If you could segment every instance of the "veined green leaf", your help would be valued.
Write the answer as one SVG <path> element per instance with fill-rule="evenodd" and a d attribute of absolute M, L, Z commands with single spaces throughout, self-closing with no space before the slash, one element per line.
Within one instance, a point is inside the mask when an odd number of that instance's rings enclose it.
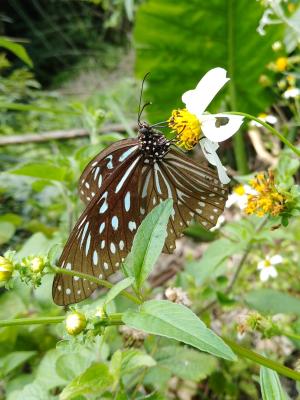
<path fill-rule="evenodd" d="M 112 301 L 114 298 L 118 296 L 118 294 L 133 284 L 134 280 L 134 278 L 132 277 L 130 277 L 123 280 L 122 280 L 116 284 L 110 289 L 106 295 L 103 305 L 105 305 Z"/>
<path fill-rule="evenodd" d="M 104 364 L 95 364 L 90 367 L 84 372 L 78 376 L 64 388 L 59 397 L 60 400 L 69 400 L 81 395 L 92 395 L 94 394 L 98 396 L 110 387 L 113 383 L 113 376 L 109 372 L 108 366 Z"/>
<path fill-rule="evenodd" d="M 177 340 L 219 357 L 234 361 L 236 357 L 229 347 L 212 330 L 208 329 L 204 323 L 189 309 L 183 305 L 177 304 L 164 300 L 152 300 L 142 304 L 139 311 L 128 310 L 123 316 L 123 320 L 125 324 L 131 327 L 142 330 L 149 333 L 167 337 Z"/>
<path fill-rule="evenodd" d="M 245 299 L 248 305 L 261 312 L 265 314 L 276 314 L 280 313 L 289 314 L 294 314 L 300 317 L 300 299 L 297 298 L 285 293 L 271 289 L 259 289 L 250 292 L 246 294 Z"/>
<path fill-rule="evenodd" d="M 277 373 L 274 371 L 265 367 L 261 367 L 260 372 L 260 382 L 262 398 L 264 400 L 287 400 L 287 396 L 282 387 Z"/>
<path fill-rule="evenodd" d="M 18 168 L 8 171 L 10 174 L 27 176 L 35 178 L 51 180 L 59 181 L 63 181 L 66 175 L 66 168 L 62 167 L 58 167 L 49 163 L 31 163 L 22 166 Z"/>
<path fill-rule="evenodd" d="M 168 221 L 172 211 L 172 200 L 168 199 L 157 206 L 147 215 L 139 227 L 135 236 L 134 239 L 131 251 L 125 261 L 124 269 L 128 276 L 134 276 L 137 289 L 139 290 L 147 278 L 162 250 L 167 233 L 166 229 Z"/>

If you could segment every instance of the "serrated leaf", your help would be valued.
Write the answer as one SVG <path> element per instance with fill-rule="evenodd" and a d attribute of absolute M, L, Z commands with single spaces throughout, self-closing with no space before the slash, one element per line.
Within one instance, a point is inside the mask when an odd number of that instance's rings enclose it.
<path fill-rule="evenodd" d="M 260 370 L 260 383 L 262 398 L 264 400 L 287 400 L 287 396 L 282 387 L 277 373 L 273 370 L 269 369 L 265 367 L 261 367 Z"/>
<path fill-rule="evenodd" d="M 163 248 L 167 232 L 166 230 L 168 221 L 172 211 L 172 199 L 168 199 L 161 203 L 148 214 L 142 222 L 138 229 L 134 239 L 131 251 L 125 260 L 124 269 L 128 276 L 134 276 L 137 289 L 139 290 L 150 273 Z"/>
<path fill-rule="evenodd" d="M 122 280 L 113 286 L 108 292 L 105 297 L 103 305 L 105 305 L 112 301 L 114 298 L 118 296 L 120 292 L 121 292 L 133 284 L 135 280 L 134 279 L 133 277 L 130 277 L 123 280 Z"/>
<path fill-rule="evenodd" d="M 81 395 L 93 395 L 93 394 L 98 396 L 106 390 L 112 385 L 114 381 L 113 377 L 110 373 L 107 365 L 99 363 L 93 365 L 80 375 L 75 378 L 71 383 L 64 388 L 59 397 L 60 400 L 69 400 Z"/>
<path fill-rule="evenodd" d="M 214 332 L 207 328 L 205 324 L 189 309 L 183 305 L 177 304 L 164 300 L 152 300 L 141 304 L 139 311 L 128 310 L 123 316 L 123 322 L 129 326 L 150 333 L 174 339 L 190 345 L 202 351 L 207 352 L 216 356 L 230 360 L 235 360 L 236 357 L 229 347 Z"/>
<path fill-rule="evenodd" d="M 156 365 L 156 363 L 154 359 L 149 355 L 145 353 L 140 350 L 134 349 L 129 349 L 131 350 L 127 350 L 122 353 L 122 367 L 121 365 L 122 374 L 127 374 L 132 372 L 133 371 L 142 367 L 152 367 Z"/>
<path fill-rule="evenodd" d="M 209 355 L 201 353 L 192 349 L 179 346 L 172 346 L 160 349 L 157 358 L 158 366 L 167 368 L 174 374 L 182 379 L 193 380 L 198 382 L 204 379 L 214 371 L 217 367 L 217 362 L 215 358 Z"/>
<path fill-rule="evenodd" d="M 186 90 L 193 89 L 204 74 L 213 67 L 224 67 L 228 72 L 231 80 L 218 95 L 217 99 L 221 101 L 225 96 L 236 110 L 255 114 L 264 110 L 272 103 L 273 96 L 259 83 L 259 79 L 262 74 L 268 73 L 267 64 L 275 58 L 271 46 L 276 40 L 281 40 L 283 36 L 283 27 L 268 26 L 267 35 L 261 36 L 256 31 L 265 8 L 257 2 L 245 0 L 233 1 L 216 0 L 204 2 L 177 0 L 149 0 L 141 5 L 137 12 L 134 36 L 137 52 L 136 68 L 138 76 L 142 78 L 149 70 L 151 74 L 147 79 L 148 90 L 146 96 L 153 104 L 148 110 L 150 117 L 155 121 L 165 120 L 169 116 L 172 109 L 178 106 L 182 107 L 181 96 Z M 245 19 L 245 9 L 247 14 Z"/>

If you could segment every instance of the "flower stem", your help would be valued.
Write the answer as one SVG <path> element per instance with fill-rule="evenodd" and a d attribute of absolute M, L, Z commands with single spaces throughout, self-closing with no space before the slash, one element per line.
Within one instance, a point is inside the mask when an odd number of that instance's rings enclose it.
<path fill-rule="evenodd" d="M 0 327 L 14 326 L 23 325 L 33 325 L 40 324 L 44 325 L 49 324 L 57 324 L 62 322 L 66 319 L 65 318 L 64 316 L 59 316 L 55 317 L 49 317 L 29 318 L 22 318 L 7 320 L 0 320 Z"/>
<path fill-rule="evenodd" d="M 273 370 L 277 372 L 282 375 L 300 382 L 300 373 L 289 368 L 277 362 L 263 356 L 255 352 L 244 347 L 229 339 L 223 337 L 224 342 L 239 356 L 246 358 L 260 365 L 264 366 Z"/>
<path fill-rule="evenodd" d="M 253 120 L 259 123 L 271 132 L 276 136 L 297 155 L 300 156 L 300 149 L 295 146 L 284 136 L 278 131 L 270 125 L 267 123 L 256 117 L 246 113 L 240 112 L 224 112 L 224 114 L 239 115 L 244 116 L 245 118 Z"/>
<path fill-rule="evenodd" d="M 77 276 L 83 279 L 86 279 L 90 281 L 95 283 L 100 286 L 103 286 L 109 289 L 113 287 L 113 284 L 105 280 L 99 279 L 94 276 L 80 272 L 52 266 L 51 268 L 53 272 L 59 274 L 63 274 L 73 276 Z M 125 290 L 123 290 L 120 294 L 137 304 L 141 304 L 142 302 L 140 299 L 132 294 Z"/>
<path fill-rule="evenodd" d="M 234 24 L 235 20 L 233 0 L 228 0 L 227 12 L 228 33 L 227 42 L 228 58 L 227 62 L 228 68 L 228 73 L 231 78 L 228 84 L 229 86 L 229 101 L 231 110 L 236 108 L 236 99 L 235 76 L 235 50 L 234 46 L 235 34 L 235 28 Z M 246 150 L 245 141 L 242 132 L 237 132 L 233 137 L 234 154 L 238 170 L 240 174 L 247 174 L 249 171 L 248 167 Z"/>

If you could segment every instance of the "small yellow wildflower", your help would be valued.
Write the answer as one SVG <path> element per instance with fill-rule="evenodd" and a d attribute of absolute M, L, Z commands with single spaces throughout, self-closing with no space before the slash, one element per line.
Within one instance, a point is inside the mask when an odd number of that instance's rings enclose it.
<path fill-rule="evenodd" d="M 178 110 L 173 110 L 172 114 L 168 121 L 169 126 L 173 131 L 173 133 L 176 133 L 176 141 L 178 146 L 183 148 L 187 150 L 190 150 L 198 143 L 201 136 L 201 132 L 200 123 L 197 117 L 191 113 L 186 109 L 176 109 Z"/>
<path fill-rule="evenodd" d="M 4 282 L 8 281 L 11 277 L 13 273 L 14 267 L 13 263 L 9 259 L 2 256 L 0 256 L 0 282 Z"/>
<path fill-rule="evenodd" d="M 257 194 L 248 194 L 248 203 L 245 212 L 248 214 L 255 214 L 261 217 L 266 214 L 270 214 L 272 216 L 276 216 L 280 214 L 284 210 L 286 206 L 285 204 L 287 200 L 283 194 L 279 192 L 275 185 L 274 175 L 272 171 L 269 171 L 269 174 L 258 173 L 254 179 L 250 181 L 250 185 L 256 190 Z"/>
<path fill-rule="evenodd" d="M 246 193 L 246 191 L 244 185 L 241 185 L 243 184 L 237 186 L 233 189 L 233 193 L 234 192 L 239 195 L 242 196 Z"/>
<path fill-rule="evenodd" d="M 276 70 L 280 72 L 284 72 L 287 68 L 288 64 L 288 60 L 287 57 L 280 57 L 278 58 L 277 58 L 275 62 L 276 68 Z"/>

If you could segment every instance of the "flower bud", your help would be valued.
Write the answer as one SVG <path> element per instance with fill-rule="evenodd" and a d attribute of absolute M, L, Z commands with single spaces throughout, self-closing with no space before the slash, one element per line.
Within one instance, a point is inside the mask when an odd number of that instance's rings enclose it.
<path fill-rule="evenodd" d="M 87 324 L 87 321 L 85 315 L 77 311 L 74 311 L 68 315 L 65 321 L 67 333 L 74 336 L 82 332 L 85 328 Z"/>
<path fill-rule="evenodd" d="M 8 259 L 2 256 L 0 256 L 0 282 L 4 282 L 9 280 L 12 275 L 14 268 L 13 263 Z"/>
<path fill-rule="evenodd" d="M 33 258 L 32 259 L 30 262 L 29 267 L 33 273 L 41 273 L 45 266 L 45 263 L 43 257 L 37 256 Z"/>

